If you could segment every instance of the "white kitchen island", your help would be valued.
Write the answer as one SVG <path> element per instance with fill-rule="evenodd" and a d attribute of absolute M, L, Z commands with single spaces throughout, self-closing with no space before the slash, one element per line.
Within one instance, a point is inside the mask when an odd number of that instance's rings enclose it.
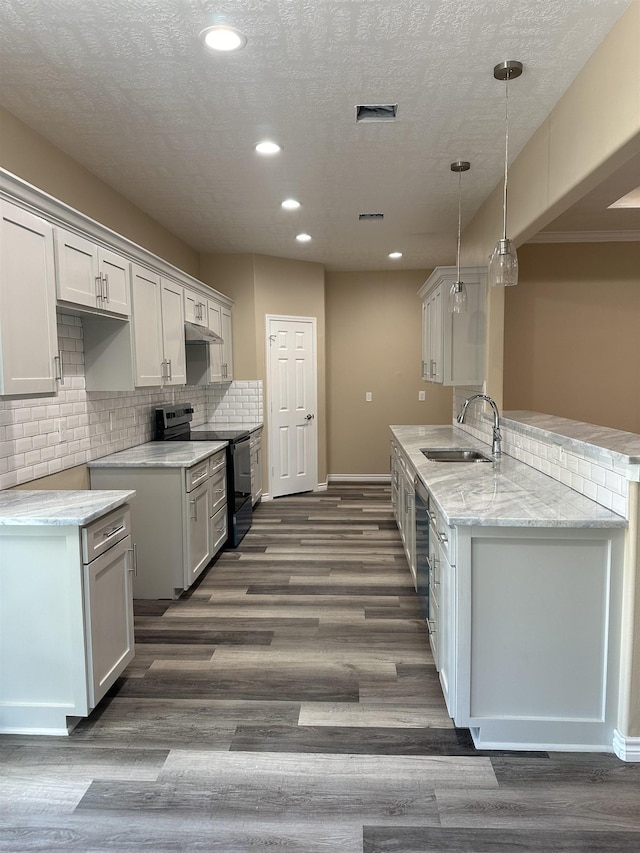
<path fill-rule="evenodd" d="M 0 491 L 0 733 L 67 735 L 81 718 L 89 714 L 134 656 L 134 641 L 131 578 L 134 568 L 129 506 L 136 493 L 131 490 L 105 491 L 17 491 Z"/>
<path fill-rule="evenodd" d="M 425 557 L 415 556 L 419 589 L 421 575 L 428 578 L 426 623 L 449 711 L 456 725 L 469 728 L 478 748 L 611 751 L 617 722 L 620 660 L 623 548 L 626 519 L 508 455 L 487 463 L 430 462 L 420 451 L 424 448 L 474 448 L 490 454 L 490 448 L 454 426 L 395 426 L 391 428 L 393 451 L 426 487 L 428 494 L 428 548 Z"/>

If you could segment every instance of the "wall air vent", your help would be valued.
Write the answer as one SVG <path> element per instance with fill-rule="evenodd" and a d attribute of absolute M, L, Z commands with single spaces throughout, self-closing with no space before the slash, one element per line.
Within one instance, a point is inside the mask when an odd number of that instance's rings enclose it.
<path fill-rule="evenodd" d="M 385 215 L 382 213 L 360 213 L 358 217 L 360 221 L 383 220 Z"/>
<path fill-rule="evenodd" d="M 364 122 L 395 121 L 397 116 L 398 104 L 382 105 L 377 105 L 356 105 L 356 122 Z"/>

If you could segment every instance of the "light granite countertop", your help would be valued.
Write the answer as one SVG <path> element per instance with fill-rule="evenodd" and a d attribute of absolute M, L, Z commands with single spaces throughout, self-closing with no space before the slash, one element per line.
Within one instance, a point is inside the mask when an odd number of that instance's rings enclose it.
<path fill-rule="evenodd" d="M 227 446 L 228 442 L 224 441 L 168 441 L 164 442 L 151 442 L 134 447 L 87 462 L 88 468 L 106 468 L 165 467 L 188 468 Z"/>
<path fill-rule="evenodd" d="M 136 492 L 132 490 L 9 490 L 0 492 L 0 525 L 73 525 L 84 526 L 128 502 L 135 497 Z"/>
<path fill-rule="evenodd" d="M 505 455 L 498 460 L 486 463 L 446 463 L 430 461 L 420 451 L 424 448 L 473 448 L 491 456 L 491 447 L 475 439 L 466 432 L 453 426 L 399 426 L 390 427 L 393 436 L 430 492 L 439 508 L 451 525 L 466 525 L 530 527 L 620 528 L 628 526 L 626 519 L 544 474 L 513 458 Z"/>
<path fill-rule="evenodd" d="M 546 414 L 521 410 L 503 412 L 502 421 L 511 429 L 539 440 L 541 431 L 546 438 L 569 449 L 574 449 L 586 454 L 608 457 L 625 464 L 640 465 L 640 434 L 610 428 Z"/>

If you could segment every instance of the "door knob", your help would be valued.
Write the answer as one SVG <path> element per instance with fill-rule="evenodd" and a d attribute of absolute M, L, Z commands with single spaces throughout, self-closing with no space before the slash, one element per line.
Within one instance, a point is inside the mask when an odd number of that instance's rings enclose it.
<path fill-rule="evenodd" d="M 305 420 L 309 421 L 313 419 L 314 417 L 314 415 L 312 414 L 308 414 L 305 416 Z"/>

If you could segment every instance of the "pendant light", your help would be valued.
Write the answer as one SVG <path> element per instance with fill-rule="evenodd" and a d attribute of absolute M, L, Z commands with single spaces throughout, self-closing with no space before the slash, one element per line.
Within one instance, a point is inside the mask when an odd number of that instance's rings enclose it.
<path fill-rule="evenodd" d="M 505 82 L 505 152 L 503 198 L 503 237 L 497 241 L 489 260 L 489 281 L 492 286 L 512 286 L 518 284 L 518 262 L 516 250 L 511 240 L 507 238 L 507 189 L 508 167 L 508 81 L 519 77 L 523 70 L 523 64 L 516 60 L 511 60 L 496 65 L 493 72 L 494 78 Z"/>
<path fill-rule="evenodd" d="M 450 165 L 451 171 L 458 173 L 458 221 L 457 244 L 457 270 L 456 281 L 451 285 L 448 302 L 448 309 L 450 313 L 464 313 L 467 309 L 467 296 L 466 287 L 461 279 L 460 266 L 461 232 L 461 180 L 462 172 L 470 170 L 470 163 L 467 161 L 456 161 Z"/>

